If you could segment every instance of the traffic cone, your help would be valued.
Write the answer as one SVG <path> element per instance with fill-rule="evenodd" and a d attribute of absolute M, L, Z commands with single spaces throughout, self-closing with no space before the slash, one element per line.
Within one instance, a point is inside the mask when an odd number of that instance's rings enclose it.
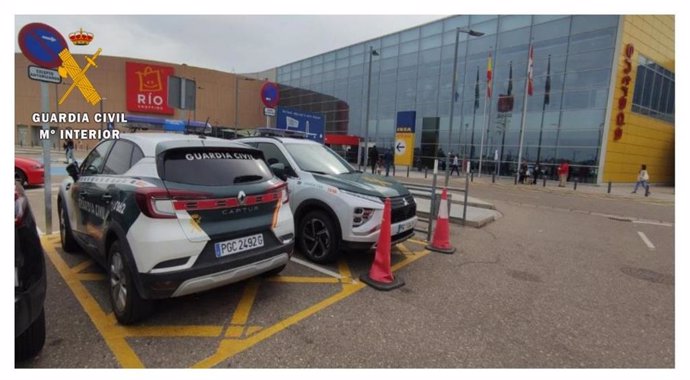
<path fill-rule="evenodd" d="M 391 290 L 403 286 L 404 282 L 401 278 L 393 276 L 391 269 L 391 205 L 390 201 L 387 197 L 384 203 L 384 213 L 375 255 L 374 261 L 368 274 L 364 274 L 360 276 L 360 280 L 372 287 L 378 290 Z"/>
<path fill-rule="evenodd" d="M 449 237 L 450 231 L 448 209 L 447 191 L 445 187 L 442 192 L 436 224 L 434 231 L 432 242 L 424 248 L 433 251 L 447 254 L 451 254 L 455 252 L 455 248 L 451 246 Z"/>

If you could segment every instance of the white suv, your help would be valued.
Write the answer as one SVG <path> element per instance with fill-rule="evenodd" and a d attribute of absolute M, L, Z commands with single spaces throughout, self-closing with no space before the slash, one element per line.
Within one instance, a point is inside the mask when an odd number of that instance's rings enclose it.
<path fill-rule="evenodd" d="M 415 199 L 406 188 L 391 178 L 367 174 L 356 170 L 337 154 L 327 147 L 311 140 L 280 137 L 252 137 L 239 140 L 262 151 L 267 162 L 276 173 L 283 171 L 283 179 L 287 181 L 291 208 L 295 218 L 295 228 L 298 247 L 311 260 L 318 263 L 333 261 L 344 250 L 367 250 L 374 247 L 379 235 L 385 198 L 390 198 L 392 207 L 392 244 L 404 241 L 412 236 L 417 221 Z"/>

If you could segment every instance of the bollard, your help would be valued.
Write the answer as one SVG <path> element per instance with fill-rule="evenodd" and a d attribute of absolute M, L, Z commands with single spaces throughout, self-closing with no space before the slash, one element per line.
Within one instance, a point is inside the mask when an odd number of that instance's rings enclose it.
<path fill-rule="evenodd" d="M 546 177 L 544 177 L 543 180 L 543 187 L 546 187 Z"/>
<path fill-rule="evenodd" d="M 425 166 L 424 178 L 427 179 L 428 172 L 428 168 L 426 167 Z"/>
<path fill-rule="evenodd" d="M 611 189 L 612 183 L 613 182 L 609 181 L 608 186 L 607 194 L 608 193 L 610 194 L 611 193 Z"/>
<path fill-rule="evenodd" d="M 410 166 L 407 166 L 407 170 L 406 177 L 409 178 L 410 168 Z"/>
<path fill-rule="evenodd" d="M 496 174 L 494 172 L 492 175 L 492 183 L 495 183 L 496 178 Z"/>
<path fill-rule="evenodd" d="M 471 180 L 472 183 L 473 181 L 473 176 L 474 172 L 471 172 L 470 176 Z"/>
<path fill-rule="evenodd" d="M 396 174 L 396 165 L 393 165 L 393 175 L 395 178 Z"/>
<path fill-rule="evenodd" d="M 514 184 L 517 185 L 518 180 L 516 175 L 514 178 Z"/>
<path fill-rule="evenodd" d="M 576 178 L 574 181 L 574 188 L 572 189 L 576 190 L 577 188 L 577 184 L 578 182 Z"/>

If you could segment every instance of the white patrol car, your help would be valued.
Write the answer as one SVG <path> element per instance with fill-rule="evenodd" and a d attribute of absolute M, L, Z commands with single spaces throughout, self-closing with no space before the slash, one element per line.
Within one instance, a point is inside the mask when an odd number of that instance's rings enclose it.
<path fill-rule="evenodd" d="M 310 140 L 281 137 L 251 137 L 238 140 L 262 151 L 267 162 L 276 173 L 283 172 L 282 178 L 287 181 L 290 195 L 290 204 L 294 215 L 298 247 L 313 262 L 328 262 L 334 260 L 342 250 L 365 250 L 373 248 L 378 239 L 383 213 L 383 200 L 390 197 L 392 208 L 392 244 L 404 241 L 412 236 L 417 221 L 415 199 L 406 188 L 391 178 L 359 172 L 328 147 Z"/>
<path fill-rule="evenodd" d="M 192 135 L 151 133 L 147 134 L 122 134 L 120 140 L 104 140 L 90 152 L 78 169 L 76 163 L 67 167 L 70 175 L 61 185 L 57 202 L 62 248 L 69 253 L 81 248 L 107 269 L 110 299 L 114 313 L 120 323 L 129 324 L 143 317 L 152 309 L 149 300 L 187 295 L 239 281 L 263 273 L 277 273 L 285 267 L 293 251 L 294 239 L 293 216 L 289 206 L 286 184 L 274 175 L 265 163 L 261 152 L 241 143 Z"/>

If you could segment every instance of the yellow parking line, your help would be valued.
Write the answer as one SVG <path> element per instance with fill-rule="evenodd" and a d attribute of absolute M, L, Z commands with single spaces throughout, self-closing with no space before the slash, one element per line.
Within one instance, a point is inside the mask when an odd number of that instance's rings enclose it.
<path fill-rule="evenodd" d="M 121 366 L 128 368 L 144 368 L 143 364 L 131 347 L 127 343 L 124 337 L 122 329 L 116 325 L 115 318 L 111 315 L 106 315 L 95 300 L 66 263 L 60 258 L 53 244 L 50 244 L 50 240 L 42 237 L 42 244 L 48 257 L 67 284 L 99 332 Z"/>
<path fill-rule="evenodd" d="M 91 266 L 94 262 L 94 261 L 90 259 L 86 259 L 88 260 L 83 261 L 75 266 L 71 267 L 71 271 L 75 273 L 79 273 Z"/>
<path fill-rule="evenodd" d="M 396 246 L 402 253 L 406 255 L 410 255 L 415 254 L 403 244 L 401 243 Z"/>
<path fill-rule="evenodd" d="M 107 278 L 105 274 L 97 273 L 78 273 L 77 275 L 76 273 L 76 278 L 80 281 L 103 281 Z"/>
<path fill-rule="evenodd" d="M 414 239 L 410 239 L 406 240 L 408 241 L 415 244 L 427 246 L 427 242 Z"/>
<path fill-rule="evenodd" d="M 231 337 L 236 337 L 240 336 L 245 325 L 249 317 L 249 315 L 258 291 L 259 283 L 256 279 L 253 279 L 248 281 L 241 298 L 233 314 L 230 324 L 226 333 L 226 336 Z"/>
<path fill-rule="evenodd" d="M 192 325 L 190 326 L 141 326 L 121 327 L 127 336 L 134 337 L 217 337 L 222 334 L 223 326 L 214 326 Z"/>
<path fill-rule="evenodd" d="M 275 276 L 267 279 L 267 281 L 271 282 L 288 283 L 314 283 L 331 284 L 335 284 L 340 283 L 339 279 L 331 277 L 318 277 L 296 276 Z"/>
<path fill-rule="evenodd" d="M 194 364 L 192 368 L 208 368 L 214 366 L 281 331 L 295 324 L 329 306 L 339 301 L 364 288 L 365 284 L 359 283 L 357 284 L 343 284 L 343 290 L 336 294 L 269 327 L 245 339 L 240 340 L 234 339 L 224 339 L 220 344 L 215 354 Z"/>
<path fill-rule="evenodd" d="M 352 275 L 350 270 L 349 267 L 344 259 L 340 259 L 338 263 L 338 269 L 340 274 L 343 278 L 344 279 L 352 279 Z"/>

